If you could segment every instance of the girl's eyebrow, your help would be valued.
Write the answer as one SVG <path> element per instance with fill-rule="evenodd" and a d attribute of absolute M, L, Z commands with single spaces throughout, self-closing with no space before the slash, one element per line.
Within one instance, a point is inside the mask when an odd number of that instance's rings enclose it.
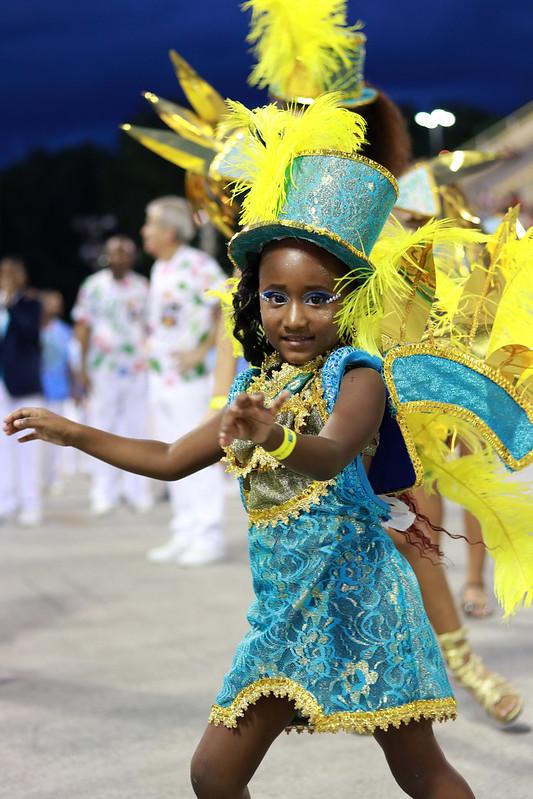
<path fill-rule="evenodd" d="M 333 289 L 328 288 L 324 287 L 326 286 L 313 284 L 303 287 L 302 293 L 308 293 L 312 291 L 319 291 L 331 294 L 335 293 Z M 283 284 L 270 284 L 260 291 L 264 292 L 271 290 L 277 290 L 286 292 L 289 290 L 287 286 Z"/>

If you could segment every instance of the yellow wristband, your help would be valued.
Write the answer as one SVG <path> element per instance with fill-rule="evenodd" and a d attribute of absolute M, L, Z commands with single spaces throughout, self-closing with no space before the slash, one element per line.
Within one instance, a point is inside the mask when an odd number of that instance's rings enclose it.
<path fill-rule="evenodd" d="M 209 408 L 213 410 L 219 410 L 225 407 L 227 403 L 227 395 L 215 395 L 210 398 L 209 404 Z"/>
<path fill-rule="evenodd" d="M 283 435 L 283 439 L 279 447 L 274 450 L 269 452 L 270 455 L 279 460 L 283 460 L 290 456 L 296 446 L 297 440 L 296 432 L 282 425 Z"/>

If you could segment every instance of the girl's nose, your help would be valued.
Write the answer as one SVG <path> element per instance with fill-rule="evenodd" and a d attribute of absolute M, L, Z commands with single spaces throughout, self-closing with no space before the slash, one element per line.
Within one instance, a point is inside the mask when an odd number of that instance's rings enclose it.
<path fill-rule="evenodd" d="M 304 304 L 293 300 L 288 305 L 286 320 L 286 327 L 293 329 L 299 329 L 305 326 L 307 322 Z"/>

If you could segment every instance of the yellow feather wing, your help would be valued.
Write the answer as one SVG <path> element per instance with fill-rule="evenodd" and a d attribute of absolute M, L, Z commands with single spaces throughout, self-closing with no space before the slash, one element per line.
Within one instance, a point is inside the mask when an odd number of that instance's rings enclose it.
<path fill-rule="evenodd" d="M 409 414 L 408 423 L 424 468 L 426 490 L 436 490 L 443 496 L 468 510 L 480 523 L 483 540 L 494 561 L 494 590 L 505 616 L 509 616 L 521 606 L 528 607 L 533 603 L 533 526 L 531 510 L 532 497 L 529 484 L 519 482 L 505 472 L 497 457 L 484 443 L 475 430 L 465 423 L 443 414 Z M 463 441 L 472 453 L 458 457 L 450 449 L 457 439 Z"/>

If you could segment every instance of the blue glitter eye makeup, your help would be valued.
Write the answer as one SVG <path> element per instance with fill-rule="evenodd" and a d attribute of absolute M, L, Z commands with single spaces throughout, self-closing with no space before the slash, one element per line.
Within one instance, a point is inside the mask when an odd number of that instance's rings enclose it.
<path fill-rule="evenodd" d="M 261 300 L 272 305 L 282 305 L 288 302 L 289 299 L 287 295 L 281 291 L 272 289 L 273 290 L 267 290 L 259 294 Z"/>
<path fill-rule="evenodd" d="M 308 306 L 319 308 L 332 303 L 340 299 L 341 294 L 336 294 L 326 291 L 315 290 L 307 292 L 303 295 L 302 300 Z M 279 290 L 271 289 L 259 293 L 260 299 L 273 306 L 280 306 L 288 303 L 290 299 L 287 294 Z"/>
<path fill-rule="evenodd" d="M 303 298 L 304 303 L 315 307 L 319 307 L 333 303 L 340 298 L 341 294 L 331 294 L 330 292 L 322 291 L 313 291 L 305 294 Z"/>

